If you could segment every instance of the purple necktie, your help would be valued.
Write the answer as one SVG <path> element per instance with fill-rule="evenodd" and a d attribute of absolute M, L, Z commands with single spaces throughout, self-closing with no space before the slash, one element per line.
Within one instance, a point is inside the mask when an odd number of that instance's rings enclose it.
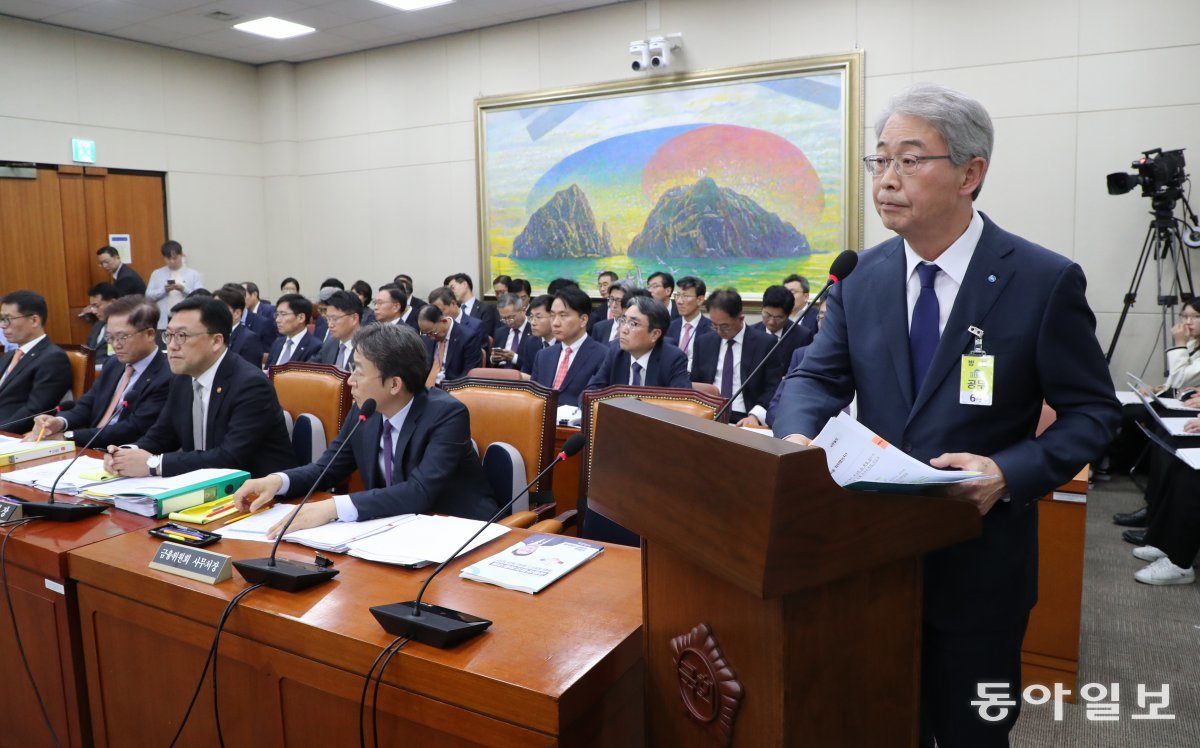
<path fill-rule="evenodd" d="M 734 356 L 733 347 L 735 343 L 734 338 L 727 340 L 727 347 L 724 360 L 721 381 L 721 395 L 726 398 L 731 398 L 733 393 L 734 365 Z"/>
<path fill-rule="evenodd" d="M 913 310 L 910 331 L 910 352 L 915 395 L 920 392 L 940 337 L 939 325 L 940 309 L 934 286 L 934 281 L 940 269 L 937 265 L 921 263 L 916 267 L 920 282 L 920 293 Z"/>
<path fill-rule="evenodd" d="M 385 419 L 383 422 L 383 434 L 382 461 L 385 486 L 391 486 L 393 477 L 393 454 L 394 450 L 392 438 L 393 427 L 390 420 Z"/>
<path fill-rule="evenodd" d="M 634 386 L 642 386 L 642 379 L 641 374 L 642 368 L 641 364 L 636 361 L 632 363 L 632 375 L 631 384 Z"/>

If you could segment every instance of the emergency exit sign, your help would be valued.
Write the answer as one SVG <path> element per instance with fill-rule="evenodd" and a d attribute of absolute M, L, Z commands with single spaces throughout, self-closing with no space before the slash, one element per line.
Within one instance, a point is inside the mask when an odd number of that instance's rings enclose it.
<path fill-rule="evenodd" d="M 96 146 L 95 141 L 82 139 L 72 139 L 72 157 L 74 162 L 79 163 L 86 163 L 93 164 L 96 160 Z"/>

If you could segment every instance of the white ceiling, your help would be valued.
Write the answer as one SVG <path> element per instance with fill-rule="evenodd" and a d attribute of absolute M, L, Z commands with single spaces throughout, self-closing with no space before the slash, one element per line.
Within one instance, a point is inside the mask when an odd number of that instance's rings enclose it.
<path fill-rule="evenodd" d="M 404 12 L 367 0 L 223 0 L 215 3 L 202 0 L 0 0 L 0 14 L 254 64 L 282 61 L 299 62 L 469 30 L 622 2 L 626 0 L 457 0 L 451 4 L 414 12 Z M 233 25 L 265 16 L 273 16 L 316 28 L 318 32 L 287 40 L 271 40 L 232 29 Z M 237 17 L 219 21 L 207 15 L 219 11 Z"/>

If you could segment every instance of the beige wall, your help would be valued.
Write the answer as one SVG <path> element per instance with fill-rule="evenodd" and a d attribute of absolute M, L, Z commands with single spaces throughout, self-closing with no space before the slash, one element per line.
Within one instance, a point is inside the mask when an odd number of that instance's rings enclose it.
<path fill-rule="evenodd" d="M 864 49 L 868 124 L 892 92 L 914 81 L 938 81 L 964 89 L 984 101 L 996 120 L 998 147 L 979 207 L 1003 226 L 1076 259 L 1086 269 L 1103 342 L 1110 335 L 1148 223 L 1149 201 L 1136 195 L 1107 196 L 1103 175 L 1128 168 L 1141 149 L 1188 147 L 1188 158 L 1200 169 L 1200 78 L 1200 6 L 1192 0 L 968 3 L 945 0 L 647 0 L 295 65 L 249 66 L 10 20 L 0 24 L 0 158 L 66 163 L 70 136 L 95 138 L 104 166 L 167 170 L 172 233 L 189 247 L 207 278 L 250 277 L 273 289 L 284 274 L 296 274 L 308 290 L 326 274 L 378 283 L 403 270 L 414 275 L 422 291 L 457 269 L 478 272 L 472 101 L 478 97 L 630 78 L 625 44 L 650 33 L 683 32 L 685 48 L 679 67 L 702 69 Z M 1140 370 L 1153 349 L 1158 318 L 1149 281 L 1123 337 L 1113 370 Z M 868 208 L 864 231 L 868 245 L 888 235 Z"/>

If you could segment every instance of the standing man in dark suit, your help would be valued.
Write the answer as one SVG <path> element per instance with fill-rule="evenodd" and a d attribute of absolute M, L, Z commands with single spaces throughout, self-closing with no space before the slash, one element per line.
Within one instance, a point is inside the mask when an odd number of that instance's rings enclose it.
<path fill-rule="evenodd" d="M 774 336 L 745 325 L 742 300 L 737 291 L 727 288 L 709 296 L 706 305 L 716 335 L 701 335 L 696 339 L 690 381 L 716 384 L 725 398 L 732 397 L 745 382 L 745 388 L 731 405 L 730 421 L 739 425 L 761 426 L 766 423 L 766 409 L 783 373 L 783 363 L 771 350 L 775 342 Z M 769 360 L 751 376 L 751 372 L 769 355 Z"/>
<path fill-rule="evenodd" d="M 260 338 L 244 322 L 250 315 L 246 314 L 244 289 L 238 284 L 230 283 L 217 290 L 213 295 L 229 308 L 234 321 L 229 340 L 229 350 L 258 368 L 262 369 L 264 349 Z"/>
<path fill-rule="evenodd" d="M 71 388 L 73 377 L 71 365 L 65 353 L 49 339 L 44 328 L 48 315 L 46 300 L 39 294 L 25 289 L 9 293 L 0 300 L 0 326 L 9 342 L 19 346 L 0 357 L 0 423 L 7 424 L 4 429 L 22 434 L 31 428 L 34 415 L 56 407 Z"/>
<path fill-rule="evenodd" d="M 122 263 L 118 251 L 113 247 L 107 245 L 97 249 L 98 263 L 102 269 L 111 274 L 113 284 L 117 289 L 119 296 L 134 295 L 144 295 L 147 287 L 145 282 L 137 272 L 131 267 Z"/>
<path fill-rule="evenodd" d="M 429 388 L 439 385 L 444 381 L 456 379 L 466 375 L 470 370 L 482 365 L 481 351 L 483 345 L 478 329 L 457 323 L 433 303 L 427 305 L 417 314 L 426 350 L 427 377 L 424 385 Z"/>
<path fill-rule="evenodd" d="M 519 363 L 522 374 L 532 376 L 535 360 L 541 352 L 553 346 L 555 342 L 552 326 L 552 319 L 551 308 L 554 298 L 547 293 L 531 299 L 527 313 L 531 334 L 522 340 Z"/>
<path fill-rule="evenodd" d="M 793 352 L 798 348 L 809 345 L 813 338 L 813 333 L 801 324 L 796 328 L 797 323 L 790 319 L 794 299 L 792 294 L 782 284 L 765 288 L 762 301 L 762 321 L 750 327 L 769 334 L 777 341 L 783 340 L 774 354 L 782 361 L 790 361 Z"/>
<path fill-rule="evenodd" d="M 618 342 L 609 344 L 605 360 L 589 381 L 586 390 L 600 389 L 612 385 L 689 388 L 691 384 L 686 365 L 686 357 L 678 347 L 666 342 L 665 333 L 671 320 L 664 306 L 649 296 L 633 295 L 625 300 L 620 319 L 621 332 Z"/>
<path fill-rule="evenodd" d="M 254 282 L 244 282 L 240 285 L 246 290 L 246 313 L 242 321 L 249 329 L 257 334 L 262 342 L 264 352 L 269 350 L 279 334 L 275 323 L 275 306 L 261 300 L 259 287 Z"/>
<path fill-rule="evenodd" d="M 470 276 L 464 273 L 458 273 L 446 278 L 444 283 L 454 294 L 456 299 L 464 314 L 479 321 L 482 325 L 483 336 L 494 336 L 497 328 L 501 326 L 497 306 L 483 303 L 473 295 L 473 282 Z"/>
<path fill-rule="evenodd" d="M 806 277 L 796 274 L 792 274 L 785 278 L 783 284 L 792 294 L 794 299 L 793 310 L 791 321 L 799 323 L 815 335 L 818 326 L 817 321 L 818 311 L 816 307 L 808 307 L 810 295 L 810 284 Z"/>
<path fill-rule="evenodd" d="M 124 296 L 108 306 L 106 319 L 107 335 L 114 351 L 92 386 L 71 409 L 56 415 L 38 415 L 26 440 L 36 439 L 44 425 L 46 438 L 71 440 L 81 447 L 103 430 L 92 446 L 98 449 L 114 444 L 131 443 L 140 438 L 155 422 L 164 408 L 169 386 L 174 377 L 167 363 L 166 356 L 157 346 L 156 335 L 159 310 L 143 296 Z M 128 407 L 122 410 L 121 401 L 128 401 Z"/>
<path fill-rule="evenodd" d="M 226 349 L 233 319 L 226 305 L 214 297 L 195 296 L 175 305 L 165 334 L 168 364 L 175 376 L 169 387 L 166 405 L 148 432 L 137 441 L 134 449 L 109 445 L 105 469 L 123 476 L 173 476 L 204 468 L 242 469 L 257 475 L 295 467 L 296 459 L 274 388 L 261 371 Z"/>
<path fill-rule="evenodd" d="M 281 337 L 277 339 L 271 348 L 267 363 L 268 367 L 279 365 L 294 361 L 307 362 L 319 354 L 321 342 L 306 329 L 312 319 L 313 307 L 311 301 L 299 294 L 285 294 L 278 299 L 276 305 L 276 325 Z"/>
<path fill-rule="evenodd" d="M 865 158 L 875 205 L 885 227 L 900 235 L 864 252 L 854 274 L 832 288 L 822 326 L 796 374 L 788 378 L 779 405 L 774 434 L 803 444 L 857 394 L 858 419 L 884 439 L 936 467 L 980 471 L 991 478 L 964 486 L 960 497 L 975 502 L 983 516 L 981 537 L 926 555 L 921 676 L 921 746 L 1006 746 L 1021 703 L 1021 644 L 1036 595 L 1038 500 L 1103 453 L 1121 417 L 1086 297 L 1083 271 L 1068 259 L 1003 230 L 973 208 L 989 163 L 994 134 L 989 115 L 977 101 L 945 87 L 923 84 L 896 95 L 876 122 L 876 154 Z M 977 340 L 989 358 L 972 364 L 992 386 L 986 399 L 962 386 L 964 355 L 975 350 Z M 1014 704 L 999 721 L 986 721 L 971 701 L 979 699 L 982 683 Z M 1056 423 L 1035 437 L 1044 401 L 1057 411 Z"/>
<path fill-rule="evenodd" d="M 363 310 L 362 301 L 356 293 L 345 291 L 339 291 L 332 294 L 327 301 L 325 317 L 328 321 L 330 335 L 313 361 L 317 363 L 332 365 L 348 372 L 354 364 L 353 337 L 360 327 Z"/>
<path fill-rule="evenodd" d="M 676 306 L 679 316 L 672 319 L 666 335 L 669 340 L 674 342 L 686 354 L 688 371 L 691 371 L 695 340 L 699 335 L 714 334 L 711 321 L 700 312 L 706 299 L 707 293 L 706 283 L 701 279 L 693 276 L 686 276 L 678 280 L 675 296 Z"/>
<path fill-rule="evenodd" d="M 321 471 L 330 466 L 322 489 L 342 482 L 358 469 L 365 490 L 306 504 L 290 527 L 293 531 L 338 521 L 350 522 L 408 513 L 433 513 L 483 520 L 499 508 L 471 443 L 469 413 L 462 403 L 440 390 L 425 388 L 424 348 L 417 334 L 405 326 L 375 325 L 361 329 L 353 339 L 358 361 L 350 380 L 355 404 L 340 432 L 321 458 L 309 465 L 246 482 L 234 496 L 241 509 L 257 510 L 278 494 L 286 497 L 301 496 L 312 489 Z M 359 418 L 359 408 L 368 399 L 375 400 L 378 410 L 355 431 L 348 446 L 333 458 Z M 267 533 L 274 538 L 282 522 Z"/>
<path fill-rule="evenodd" d="M 497 299 L 497 306 L 503 326 L 497 329 L 489 364 L 498 368 L 520 368 L 520 358 L 522 343 L 532 335 L 531 326 L 526 317 L 523 301 L 514 293 L 504 293 Z"/>
<path fill-rule="evenodd" d="M 578 407 L 580 395 L 597 370 L 604 363 L 607 347 L 587 336 L 586 325 L 591 303 L 587 294 L 574 285 L 560 289 L 556 294 L 551 309 L 553 335 L 558 342 L 538 354 L 533 364 L 532 380 L 559 392 L 559 404 Z"/>
<path fill-rule="evenodd" d="M 92 349 L 95 353 L 95 366 L 102 366 L 109 356 L 109 347 L 106 330 L 105 320 L 106 310 L 120 295 L 115 286 L 110 283 L 99 283 L 88 290 L 89 302 L 79 317 L 92 318 L 96 319 L 85 342 L 85 346 Z"/>

